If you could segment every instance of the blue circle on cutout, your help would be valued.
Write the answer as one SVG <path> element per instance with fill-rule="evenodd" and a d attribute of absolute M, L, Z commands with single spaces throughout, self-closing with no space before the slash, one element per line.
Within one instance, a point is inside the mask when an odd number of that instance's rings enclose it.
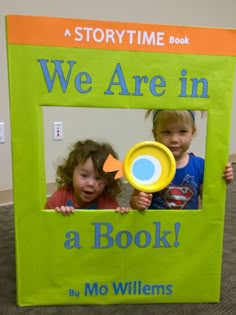
<path fill-rule="evenodd" d="M 135 178 L 142 181 L 149 180 L 153 175 L 155 171 L 155 167 L 153 163 L 153 162 L 146 158 L 141 158 L 137 160 L 136 160 L 132 166 L 132 173 Z"/>

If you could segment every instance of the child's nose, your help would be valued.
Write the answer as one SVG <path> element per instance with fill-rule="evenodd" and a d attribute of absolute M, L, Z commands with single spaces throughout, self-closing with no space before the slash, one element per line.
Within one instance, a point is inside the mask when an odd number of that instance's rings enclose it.
<path fill-rule="evenodd" d="M 87 180 L 87 185 L 92 186 L 94 186 L 95 182 L 95 179 L 91 177 L 90 176 Z"/>
<path fill-rule="evenodd" d="M 178 134 L 175 133 L 171 135 L 171 140 L 172 142 L 177 141 L 178 141 Z"/>

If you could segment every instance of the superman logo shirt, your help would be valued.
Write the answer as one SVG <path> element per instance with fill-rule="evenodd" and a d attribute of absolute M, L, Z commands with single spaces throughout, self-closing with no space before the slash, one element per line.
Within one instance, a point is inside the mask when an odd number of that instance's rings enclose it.
<path fill-rule="evenodd" d="M 161 191 L 153 194 L 152 202 L 149 209 L 174 209 L 178 210 L 185 209 L 198 209 L 199 199 L 200 187 L 203 183 L 204 167 L 204 161 L 201 157 L 197 157 L 192 154 L 189 154 L 189 159 L 188 163 L 185 167 L 176 169 L 176 173 L 174 178 L 170 185 Z"/>

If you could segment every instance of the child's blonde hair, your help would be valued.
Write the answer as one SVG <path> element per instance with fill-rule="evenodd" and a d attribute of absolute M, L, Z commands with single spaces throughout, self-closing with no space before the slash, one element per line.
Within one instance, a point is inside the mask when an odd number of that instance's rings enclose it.
<path fill-rule="evenodd" d="M 103 195 L 106 195 L 110 197 L 116 197 L 121 191 L 121 181 L 118 179 L 114 179 L 115 172 L 103 172 L 103 166 L 108 155 L 110 154 L 116 158 L 118 158 L 117 154 L 109 143 L 99 143 L 89 139 L 83 141 L 79 141 L 75 143 L 72 147 L 71 151 L 68 156 L 63 162 L 57 169 L 57 176 L 56 180 L 58 188 L 64 187 L 65 186 L 73 190 L 73 173 L 78 164 L 84 164 L 88 158 L 91 158 L 94 165 L 96 171 L 107 183 L 103 193 Z"/>
<path fill-rule="evenodd" d="M 153 131 L 157 126 L 159 122 L 159 118 L 163 122 L 171 120 L 178 121 L 186 122 L 191 124 L 194 131 L 195 129 L 196 131 L 195 118 L 195 112 L 191 110 L 167 110 L 169 109 L 163 110 L 154 110 L 150 109 L 152 110 L 147 110 L 146 115 L 145 113 L 145 118 L 147 118 L 152 114 Z"/>

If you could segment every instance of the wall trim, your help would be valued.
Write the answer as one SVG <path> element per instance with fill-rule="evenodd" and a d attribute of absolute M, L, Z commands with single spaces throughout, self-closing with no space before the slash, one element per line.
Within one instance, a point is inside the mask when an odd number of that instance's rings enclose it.
<path fill-rule="evenodd" d="M 0 193 L 0 206 L 11 205 L 13 204 L 13 190 L 11 189 L 7 189 L 9 190 L 1 190 Z"/>
<path fill-rule="evenodd" d="M 12 205 L 13 203 L 13 189 L 8 189 L 4 190 L 0 190 L 0 206 Z M 47 183 L 47 188 L 46 186 L 47 193 L 47 197 L 49 197 L 56 189 L 57 188 L 56 183 Z"/>
<path fill-rule="evenodd" d="M 235 164 L 236 162 L 236 154 L 232 154 L 230 155 L 229 156 L 229 160 L 230 162 Z M 236 174 L 235 175 L 236 177 Z"/>

